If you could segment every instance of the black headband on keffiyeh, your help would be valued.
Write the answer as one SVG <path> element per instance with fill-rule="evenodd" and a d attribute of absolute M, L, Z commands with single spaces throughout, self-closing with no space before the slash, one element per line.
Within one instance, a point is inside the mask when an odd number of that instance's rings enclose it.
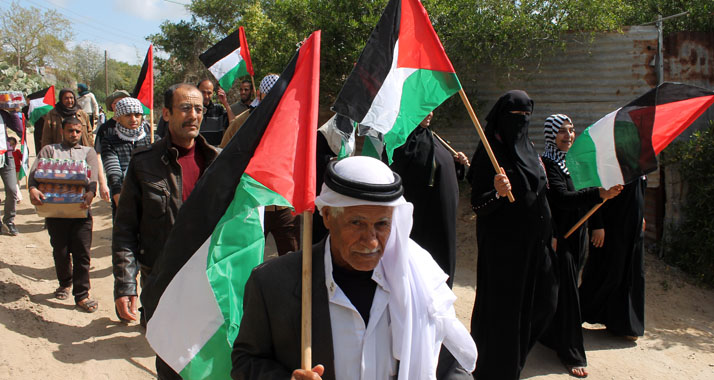
<path fill-rule="evenodd" d="M 572 120 L 567 115 L 561 114 L 555 114 L 548 117 L 545 122 L 544 127 L 545 150 L 542 156 L 558 164 L 558 166 L 565 175 L 570 175 L 565 163 L 566 153 L 558 148 L 556 142 L 556 136 L 564 123 L 567 122 L 573 125 Z"/>

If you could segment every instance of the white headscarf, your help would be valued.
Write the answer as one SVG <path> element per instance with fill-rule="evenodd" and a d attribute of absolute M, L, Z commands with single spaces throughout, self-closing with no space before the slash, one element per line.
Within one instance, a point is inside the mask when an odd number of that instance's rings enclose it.
<path fill-rule="evenodd" d="M 456 297 L 446 283 L 447 276 L 433 259 L 430 254 L 409 238 L 412 225 L 413 205 L 400 196 L 397 200 L 385 202 L 367 201 L 339 194 L 324 183 L 320 194 L 314 202 L 320 211 L 323 207 L 347 207 L 363 205 L 393 206 L 391 232 L 386 244 L 384 254 L 381 260 L 390 290 L 389 310 L 391 317 L 392 351 L 395 359 L 400 361 L 398 379 L 435 379 L 439 353 L 442 343 L 468 372 L 474 371 L 477 357 L 477 350 L 473 340 L 463 324 L 457 319 L 453 305 Z M 366 156 L 347 157 L 335 164 L 335 172 L 341 177 L 367 184 L 391 184 L 395 181 L 394 173 L 382 161 Z"/>

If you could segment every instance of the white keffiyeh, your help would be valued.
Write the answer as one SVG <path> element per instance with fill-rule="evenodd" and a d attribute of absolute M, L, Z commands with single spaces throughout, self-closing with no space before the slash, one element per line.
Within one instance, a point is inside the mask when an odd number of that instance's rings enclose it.
<path fill-rule="evenodd" d="M 365 205 L 394 206 L 391 231 L 386 245 L 382 261 L 390 291 L 389 311 L 391 316 L 392 351 L 394 358 L 400 361 L 398 379 L 436 379 L 436 371 L 439 353 L 442 343 L 468 372 L 474 371 L 477 357 L 477 351 L 474 341 L 462 323 L 457 319 L 453 305 L 457 297 L 446 284 L 447 276 L 433 259 L 430 254 L 409 238 L 412 225 L 413 206 L 402 197 L 388 202 L 365 201 L 338 193 L 324 184 L 315 202 L 317 207 L 345 207 Z M 340 177 L 369 184 L 392 184 L 395 179 L 393 172 L 381 161 L 365 156 L 347 157 L 335 164 L 335 171 Z"/>

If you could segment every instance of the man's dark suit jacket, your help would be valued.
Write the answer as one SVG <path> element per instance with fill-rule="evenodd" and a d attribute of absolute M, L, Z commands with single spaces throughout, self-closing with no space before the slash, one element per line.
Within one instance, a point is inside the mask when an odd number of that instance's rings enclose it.
<path fill-rule="evenodd" d="M 293 370 L 301 368 L 301 282 L 302 252 L 298 251 L 282 256 L 264 263 L 254 269 L 245 287 L 244 312 L 239 332 L 233 346 L 231 377 L 236 380 L 261 379 L 289 379 Z M 324 263 L 325 239 L 313 246 L 312 285 L 312 360 L 314 364 L 324 364 L 325 372 L 322 378 L 326 380 L 335 380 L 333 345 L 327 290 L 325 284 L 325 272 Z M 448 351 L 443 346 L 436 375 L 438 379 L 449 380 L 459 380 L 472 379 L 471 375 L 461 368 Z"/>

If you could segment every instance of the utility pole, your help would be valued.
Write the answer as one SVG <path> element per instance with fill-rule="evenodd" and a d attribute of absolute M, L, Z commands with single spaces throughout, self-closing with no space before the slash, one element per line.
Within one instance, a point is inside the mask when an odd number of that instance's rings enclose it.
<path fill-rule="evenodd" d="M 664 82 L 663 55 L 663 32 L 662 17 L 661 15 L 657 15 L 656 27 L 658 32 L 657 62 L 656 69 L 657 67 L 657 84 L 659 85 Z"/>
<path fill-rule="evenodd" d="M 655 66 L 657 77 L 657 85 L 664 83 L 664 70 L 663 66 L 664 62 L 663 53 L 663 21 L 674 18 L 685 16 L 689 14 L 689 11 L 685 11 L 677 14 L 664 17 L 657 15 L 657 20 L 655 21 L 644 24 L 642 25 L 650 25 L 654 24 L 657 28 L 658 38 L 657 54 Z"/>
<path fill-rule="evenodd" d="M 107 55 L 107 51 L 105 50 L 105 92 L 105 96 L 109 96 L 109 89 L 108 74 Z"/>

